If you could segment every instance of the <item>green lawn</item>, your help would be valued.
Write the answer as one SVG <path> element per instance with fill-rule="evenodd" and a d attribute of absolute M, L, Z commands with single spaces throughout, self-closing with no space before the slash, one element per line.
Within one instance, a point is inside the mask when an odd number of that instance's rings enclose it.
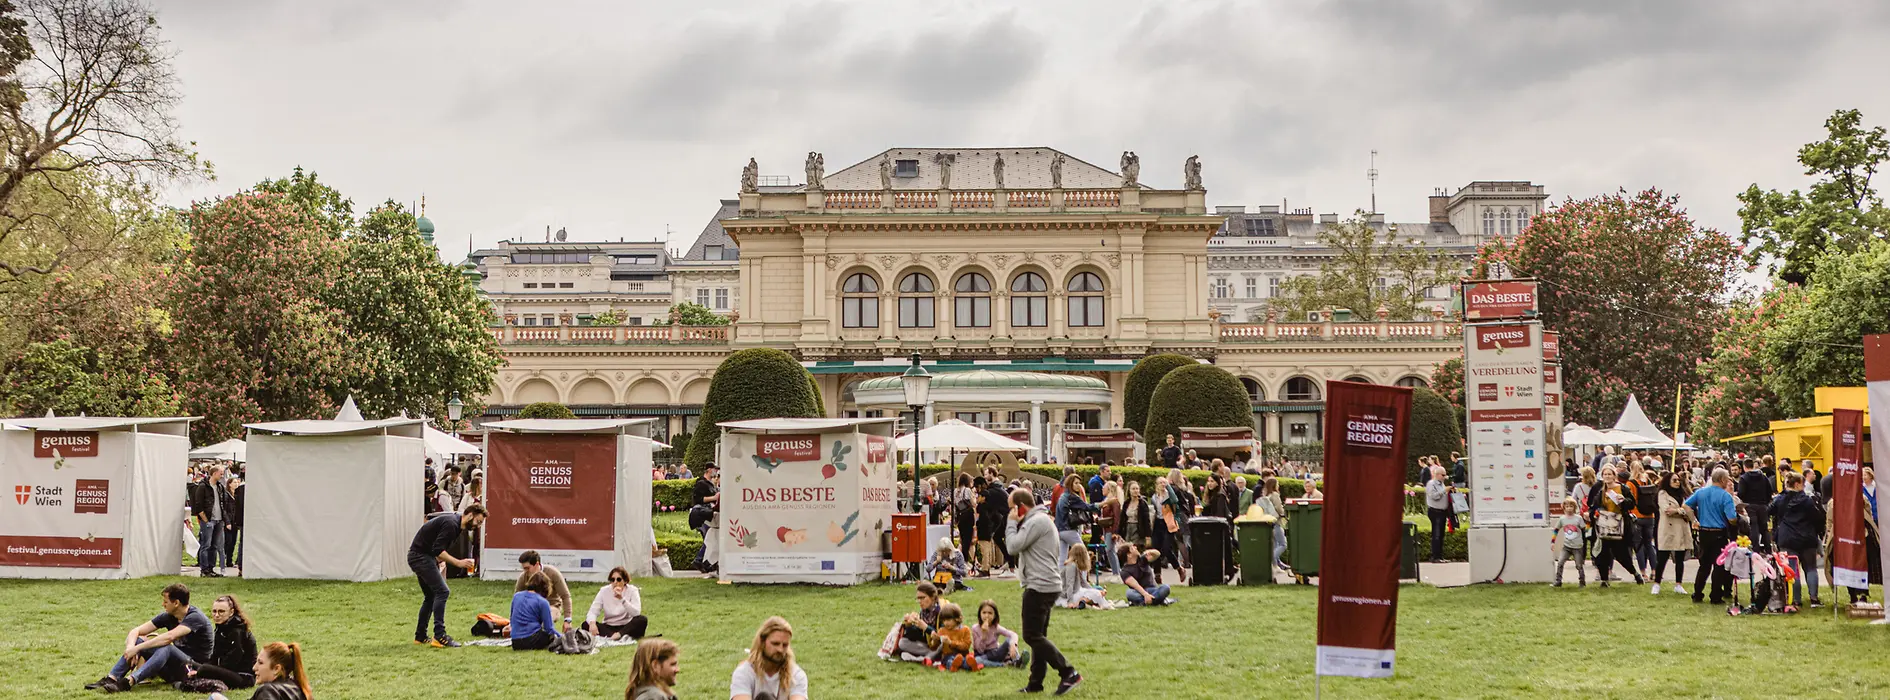
<path fill-rule="evenodd" d="M 1391 680 L 1325 679 L 1331 697 L 1750 697 L 1785 688 L 1805 697 L 1890 697 L 1890 629 L 1834 620 L 1826 609 L 1790 617 L 1734 618 L 1676 595 L 1649 596 L 1644 588 L 1557 590 L 1542 586 L 1477 587 L 1447 590 L 1407 585 L 1401 595 L 1399 676 Z M 217 593 L 235 593 L 251 613 L 260 641 L 299 640 L 307 646 L 316 689 L 323 698 L 618 697 L 632 650 L 621 647 L 583 658 L 482 648 L 442 650 L 413 646 L 409 637 L 420 595 L 412 580 L 365 584 L 221 580 L 194 588 L 204 605 Z M 1051 633 L 1088 679 L 1075 697 L 1310 697 L 1315 589 L 1313 587 L 1182 589 L 1176 607 L 1056 613 Z M 876 583 L 842 590 L 807 587 L 732 587 L 706 580 L 640 580 L 653 628 L 684 648 L 680 698 L 724 698 L 728 676 L 761 618 L 783 614 L 798 628 L 795 647 L 817 698 L 1001 698 L 1024 683 L 1024 673 L 1010 669 L 952 675 L 873 657 L 885 631 L 910 602 L 909 588 Z M 124 630 L 157 611 L 157 591 L 169 578 L 110 582 L 0 582 L 0 609 L 9 612 L 0 650 L 8 698 L 70 698 L 103 673 L 121 646 Z M 455 581 L 449 613 L 452 632 L 464 632 L 476 611 L 505 611 L 511 587 L 501 583 Z M 987 582 L 954 598 L 963 604 L 994 597 L 1014 625 L 1019 593 L 1013 582 Z M 586 604 L 593 588 L 573 592 Z"/>

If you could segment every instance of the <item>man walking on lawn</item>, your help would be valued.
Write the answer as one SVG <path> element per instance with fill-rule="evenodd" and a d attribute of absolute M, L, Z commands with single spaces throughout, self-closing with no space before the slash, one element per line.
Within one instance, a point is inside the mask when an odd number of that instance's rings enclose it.
<path fill-rule="evenodd" d="M 1011 506 L 1005 540 L 1008 550 L 1017 557 L 1019 578 L 1024 588 L 1022 599 L 1022 639 L 1032 650 L 1029 682 L 1020 692 L 1031 693 L 1043 692 L 1046 667 L 1054 667 L 1061 677 L 1055 695 L 1065 694 L 1081 682 L 1082 678 L 1046 636 L 1051 613 L 1061 592 L 1060 564 L 1063 548 L 1051 516 L 1044 508 L 1037 506 L 1034 495 L 1028 488 L 1021 488 L 1011 493 L 1009 500 Z"/>
<path fill-rule="evenodd" d="M 444 620 L 446 604 L 450 591 L 438 565 L 444 563 L 473 573 L 476 562 L 472 559 L 460 559 L 445 551 L 463 531 L 481 527 L 486 517 L 486 509 L 480 503 L 466 506 L 463 513 L 442 513 L 430 519 L 418 530 L 408 552 L 408 564 L 417 577 L 424 596 L 418 619 L 414 640 L 416 644 L 429 644 L 434 647 L 460 647 L 447 633 Z M 429 642 L 426 631 L 429 616 L 433 618 L 433 637 Z"/>

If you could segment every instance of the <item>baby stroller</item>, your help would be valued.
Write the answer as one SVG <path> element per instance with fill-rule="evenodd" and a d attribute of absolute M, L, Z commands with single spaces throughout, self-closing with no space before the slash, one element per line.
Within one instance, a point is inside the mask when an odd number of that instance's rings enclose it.
<path fill-rule="evenodd" d="M 1724 568 L 1735 578 L 1746 578 L 1751 592 L 1750 605 L 1742 607 L 1739 603 L 1737 585 L 1733 589 L 1733 599 L 1727 610 L 1728 615 L 1735 616 L 1764 613 L 1772 597 L 1773 582 L 1777 579 L 1778 573 L 1766 555 L 1752 551 L 1743 537 L 1739 541 L 1728 543 L 1715 562 Z"/>

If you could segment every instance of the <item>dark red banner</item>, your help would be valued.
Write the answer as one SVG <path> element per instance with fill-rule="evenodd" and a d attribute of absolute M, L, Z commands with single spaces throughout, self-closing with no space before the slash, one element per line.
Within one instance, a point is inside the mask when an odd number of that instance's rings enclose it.
<path fill-rule="evenodd" d="M 1325 491 L 1319 579 L 1316 663 L 1318 675 L 1385 677 L 1393 675 L 1405 466 L 1412 392 L 1410 388 L 1327 381 L 1327 415 L 1336 429 L 1325 443 Z"/>
<path fill-rule="evenodd" d="M 1869 515 L 1863 492 L 1861 469 L 1863 430 L 1863 411 L 1837 408 L 1833 413 L 1833 503 L 1832 579 L 1835 585 L 1852 588 L 1866 588 L 1868 583 L 1868 559 L 1865 518 Z"/>
<path fill-rule="evenodd" d="M 1533 280 L 1506 280 L 1502 281 L 1480 281 L 1466 282 L 1463 287 L 1464 319 L 1470 321 L 1494 320 L 1531 317 L 1537 314 L 1537 282 Z"/>
<path fill-rule="evenodd" d="M 115 569 L 122 566 L 122 538 L 92 538 L 0 535 L 0 565 L 11 566 L 60 567 Z"/>
<path fill-rule="evenodd" d="M 34 458 L 46 459 L 60 457 L 68 458 L 93 457 L 98 456 L 98 445 L 99 435 L 97 431 L 36 431 L 34 442 Z"/>
<path fill-rule="evenodd" d="M 1559 350 L 1559 332 L 1543 330 L 1542 335 L 1543 360 L 1547 362 L 1554 362 L 1559 361 L 1560 357 Z"/>
<path fill-rule="evenodd" d="M 617 443 L 615 434 L 531 434 L 493 433 L 488 443 L 488 516 L 485 545 L 494 548 L 608 551 L 614 549 Z"/>
<path fill-rule="evenodd" d="M 757 456 L 786 462 L 811 461 L 820 459 L 820 436 L 811 434 L 805 435 L 762 435 L 757 437 Z"/>

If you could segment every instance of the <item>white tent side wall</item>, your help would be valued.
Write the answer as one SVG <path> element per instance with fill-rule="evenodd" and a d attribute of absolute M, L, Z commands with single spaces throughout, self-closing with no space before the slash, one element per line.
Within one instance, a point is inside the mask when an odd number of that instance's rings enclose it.
<path fill-rule="evenodd" d="M 246 501 L 244 578 L 375 581 L 406 573 L 404 566 L 386 567 L 388 539 L 402 540 L 418 528 L 419 493 L 414 493 L 406 507 L 414 511 L 401 530 L 387 532 L 398 516 L 391 513 L 386 501 L 393 492 L 388 440 L 402 440 L 418 451 L 418 440 L 368 435 L 301 436 L 252 434 L 249 443 Z"/>
<path fill-rule="evenodd" d="M 422 439 L 389 436 L 380 439 L 385 442 L 385 499 L 382 505 L 382 535 L 379 539 L 381 559 L 376 577 L 368 580 L 381 580 L 403 577 L 411 573 L 406 564 L 406 554 L 413 536 L 425 522 L 424 493 L 426 447 Z"/>
<path fill-rule="evenodd" d="M 617 497 L 615 520 L 615 547 L 617 560 L 634 577 L 653 575 L 651 552 L 655 545 L 652 520 L 653 496 L 652 470 L 654 445 L 649 439 L 631 435 L 620 435 L 618 439 L 617 462 Z"/>
<path fill-rule="evenodd" d="M 123 575 L 132 578 L 160 575 L 176 575 L 180 570 L 184 528 L 183 515 L 187 507 L 188 458 L 189 442 L 188 437 L 148 433 L 133 434 L 132 447 L 133 451 L 129 519 L 124 544 Z"/>

